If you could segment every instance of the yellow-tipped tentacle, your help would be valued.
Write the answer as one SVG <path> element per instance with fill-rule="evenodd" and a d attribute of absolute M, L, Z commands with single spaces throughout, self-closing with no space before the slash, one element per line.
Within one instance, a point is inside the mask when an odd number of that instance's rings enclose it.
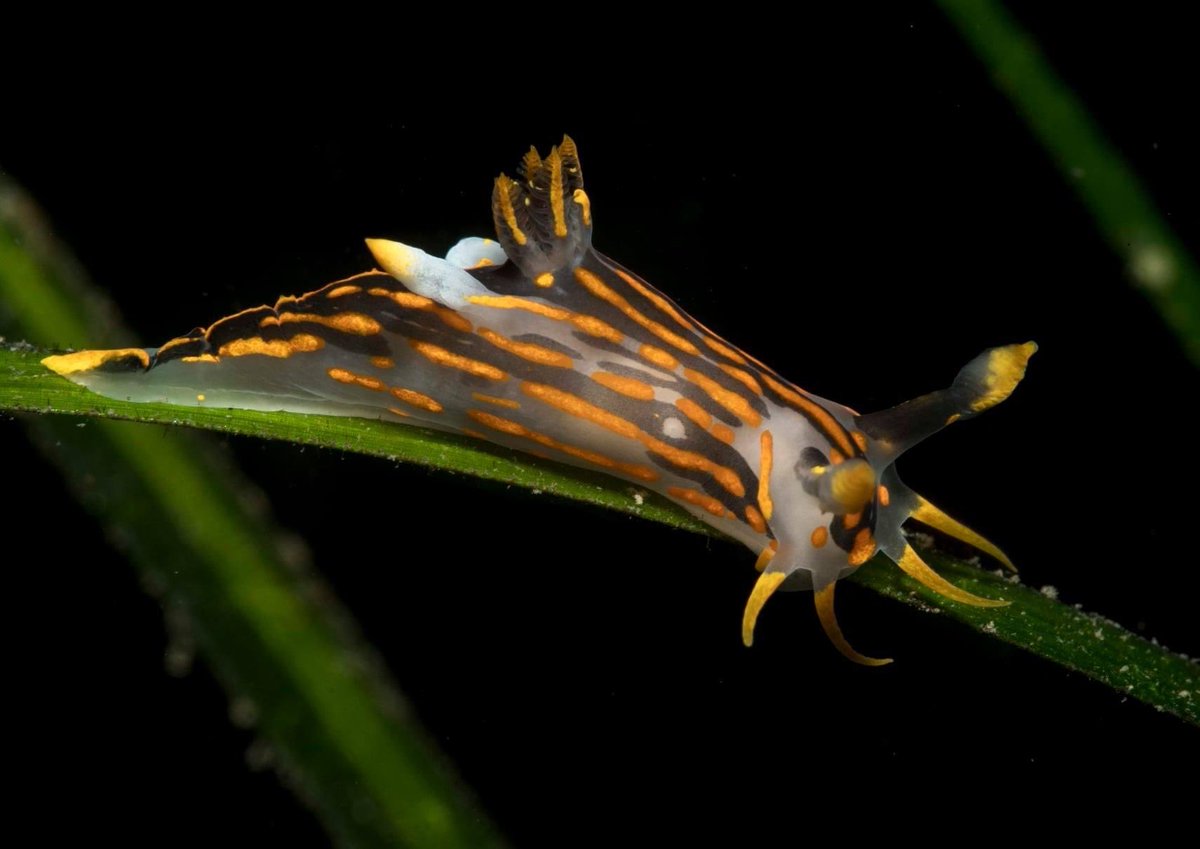
<path fill-rule="evenodd" d="M 863 655 L 855 650 L 845 638 L 837 620 L 834 608 L 834 589 L 837 582 L 831 582 L 822 589 L 814 593 L 814 601 L 820 623 L 828 638 L 843 656 L 859 664 L 872 667 L 886 665 L 894 661 L 890 658 L 874 658 Z"/>
<path fill-rule="evenodd" d="M 759 613 L 766 602 L 787 577 L 785 573 L 778 571 L 764 571 L 759 577 L 748 600 L 744 613 L 742 629 L 742 636 L 744 644 L 748 647 L 752 645 L 755 626 Z"/>
<path fill-rule="evenodd" d="M 1008 398 L 1023 378 L 1029 360 L 1038 349 L 1036 343 L 1028 342 L 992 349 L 989 353 L 986 365 L 987 370 L 982 380 L 981 392 L 971 403 L 971 411 L 980 412 L 996 405 Z"/>
<path fill-rule="evenodd" d="M 977 596 L 952 584 L 929 567 L 910 545 L 906 545 L 903 555 L 897 565 L 909 576 L 931 590 L 953 601 L 977 607 L 998 607 L 1007 606 L 1010 602 L 999 599 L 990 599 Z"/>
<path fill-rule="evenodd" d="M 995 545 L 978 533 L 949 516 L 919 495 L 917 506 L 911 513 L 910 517 L 951 537 L 972 546 L 997 560 L 1011 571 L 1016 572 L 1016 567 L 1006 555 Z"/>

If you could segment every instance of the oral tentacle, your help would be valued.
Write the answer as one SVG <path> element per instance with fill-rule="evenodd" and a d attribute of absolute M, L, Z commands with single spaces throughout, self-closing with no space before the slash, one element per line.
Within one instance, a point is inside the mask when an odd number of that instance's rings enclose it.
<path fill-rule="evenodd" d="M 1015 573 L 1017 569 L 1010 559 L 994 544 L 984 537 L 946 514 L 919 494 L 917 505 L 910 513 L 910 517 L 953 538 L 965 543 L 994 558 Z"/>
<path fill-rule="evenodd" d="M 826 635 L 841 654 L 853 662 L 866 666 L 876 667 L 893 663 L 893 658 L 874 658 L 861 654 L 851 646 L 845 637 L 837 620 L 834 605 L 834 595 L 836 582 L 832 582 L 814 593 L 814 601 L 819 620 Z"/>
<path fill-rule="evenodd" d="M 1001 599 L 993 599 L 977 596 L 951 583 L 933 570 L 910 546 L 906 546 L 905 550 L 897 564 L 901 570 L 927 588 L 951 600 L 971 606 L 992 608 L 1008 606 L 1011 602 Z"/>

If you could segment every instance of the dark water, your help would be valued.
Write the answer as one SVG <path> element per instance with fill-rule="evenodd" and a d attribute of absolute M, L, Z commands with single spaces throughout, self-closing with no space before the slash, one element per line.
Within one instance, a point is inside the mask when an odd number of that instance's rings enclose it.
<path fill-rule="evenodd" d="M 0 161 L 41 200 L 64 237 L 150 345 L 226 313 L 366 268 L 362 236 L 385 235 L 441 252 L 462 234 L 488 235 L 490 179 L 534 142 L 544 150 L 566 130 L 579 144 L 596 219 L 596 245 L 650 279 L 702 321 L 813 391 L 868 411 L 942 386 L 982 347 L 1034 338 L 1042 346 L 1026 382 L 1007 404 L 920 447 L 901 466 L 907 482 L 1005 547 L 1030 582 L 1197 656 L 1192 426 L 1183 405 L 1195 398 L 1196 376 L 1048 159 L 937 11 L 919 5 L 885 15 L 830 17 L 787 26 L 712 22 L 697 39 L 639 36 L 522 61 L 516 74 L 497 58 L 469 91 L 451 87 L 428 63 L 375 54 L 361 66 L 331 60 L 236 83 L 182 83 L 165 99 L 103 72 L 79 81 L 55 112 L 0 137 Z M 915 821 L 925 828 L 966 815 L 1021 823 L 1050 806 L 1085 822 L 1098 802 L 1109 818 L 1139 817 L 1143 798 L 1194 785 L 1200 732 L 991 640 L 849 588 L 838 594 L 843 625 L 860 650 L 899 658 L 888 670 L 862 670 L 841 660 L 821 638 L 805 594 L 772 600 L 750 652 L 737 640 L 742 607 L 753 580 L 749 552 L 587 509 L 362 458 L 235 440 L 228 447 L 269 493 L 278 521 L 308 539 L 320 569 L 357 616 L 424 720 L 505 832 L 519 845 L 634 840 L 634 816 L 671 835 L 747 820 L 771 836 L 804 839 L 812 816 L 853 836 L 880 821 L 856 810 L 906 810 L 926 788 L 946 812 Z M 52 811 L 64 787 L 137 832 L 154 812 L 185 834 L 228 833 L 311 846 L 324 842 L 316 822 L 271 776 L 244 768 L 251 733 L 231 728 L 225 698 L 204 669 L 180 680 L 164 674 L 162 614 L 82 515 L 69 515 L 73 532 L 48 569 L 15 575 L 11 598 L 34 598 L 9 623 L 21 637 L 10 684 L 20 733 L 9 767 L 23 775 L 23 809 Z M 1132 165 L 1193 253 L 1200 252 L 1200 211 L 1189 43 L 1177 21 L 1090 10 L 1085 18 L 1023 4 L 1014 7 Z M 45 500 L 62 499 L 56 480 L 32 480 Z M 1063 793 L 1089 787 L 1087 810 Z M 416 546 L 433 538 L 443 553 L 423 556 Z M 637 65 L 640 86 L 617 81 Z M 560 604 L 541 608 L 553 584 Z M 1163 778 L 1181 764 L 1192 778 Z"/>

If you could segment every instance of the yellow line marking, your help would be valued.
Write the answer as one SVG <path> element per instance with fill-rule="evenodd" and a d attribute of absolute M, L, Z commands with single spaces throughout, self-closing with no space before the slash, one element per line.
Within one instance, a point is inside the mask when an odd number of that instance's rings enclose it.
<path fill-rule="evenodd" d="M 654 387 L 642 381 L 626 376 L 601 371 L 590 374 L 591 379 L 603 386 L 628 397 L 643 401 L 654 400 Z"/>
<path fill-rule="evenodd" d="M 443 366 L 455 368 L 474 375 L 496 381 L 501 381 L 507 379 L 508 375 L 503 371 L 490 364 L 456 354 L 438 346 L 426 342 L 415 340 L 409 340 L 410 346 L 420 354 L 433 362 Z"/>
<path fill-rule="evenodd" d="M 747 364 L 746 359 L 738 352 L 730 346 L 713 337 L 707 335 L 702 337 L 705 343 L 709 348 L 736 363 L 743 365 Z"/>
<path fill-rule="evenodd" d="M 717 403 L 749 425 L 755 427 L 761 424 L 761 416 L 751 405 L 748 400 L 736 392 L 728 389 L 705 375 L 692 369 L 685 368 L 683 374 L 686 379 L 698 386 Z"/>
<path fill-rule="evenodd" d="M 559 321 L 568 321 L 587 334 L 619 344 L 624 338 L 623 334 L 605 322 L 593 316 L 575 313 L 528 299 L 512 296 L 468 296 L 468 302 L 486 307 L 504 309 L 518 309 Z"/>
<path fill-rule="evenodd" d="M 652 453 L 662 457 L 678 467 L 700 471 L 710 474 L 720 485 L 736 497 L 741 498 L 745 493 L 744 484 L 733 470 L 718 464 L 700 454 L 674 447 L 644 432 L 635 424 L 572 394 L 544 384 L 525 382 L 520 386 L 524 393 L 568 414 L 593 423 L 626 438 L 638 441 Z"/>
<path fill-rule="evenodd" d="M 487 307 L 503 309 L 519 309 L 555 320 L 562 321 L 568 320 L 572 315 L 570 311 L 528 299 L 512 296 L 475 295 L 467 297 L 468 302 Z"/>
<path fill-rule="evenodd" d="M 847 456 L 855 456 L 855 447 L 843 428 L 831 414 L 819 405 L 764 373 L 761 377 L 769 387 L 800 411 L 804 412 L 818 424 L 826 438 L 838 445 Z"/>
<path fill-rule="evenodd" d="M 518 226 L 510 192 L 516 188 L 512 180 L 502 173 L 496 181 L 497 196 L 500 204 L 502 216 L 517 245 L 524 246 L 527 242 L 527 237 Z"/>
<path fill-rule="evenodd" d="M 575 189 L 573 193 L 573 201 L 582 208 L 582 219 L 585 227 L 591 227 L 592 223 L 590 200 L 583 189 Z"/>
<path fill-rule="evenodd" d="M 744 385 L 751 391 L 758 395 L 762 395 L 762 389 L 757 380 L 748 372 L 742 369 L 726 364 L 718 364 L 718 367 L 727 374 Z"/>
<path fill-rule="evenodd" d="M 327 375 L 332 379 L 343 384 L 356 385 L 375 391 L 383 391 L 388 388 L 386 384 L 377 378 L 357 374 L 342 368 L 328 368 Z"/>
<path fill-rule="evenodd" d="M 314 314 L 283 312 L 276 316 L 267 316 L 258 323 L 260 327 L 278 326 L 287 323 L 312 323 L 331 328 L 348 334 L 364 336 L 377 334 L 383 329 L 378 321 L 364 314 L 348 312 L 329 316 L 323 316 Z"/>
<path fill-rule="evenodd" d="M 550 196 L 551 208 L 554 221 L 554 231 L 557 238 L 564 238 L 568 235 L 565 221 L 562 158 L 556 146 L 551 151 L 546 161 L 547 166 L 550 171 Z"/>
<path fill-rule="evenodd" d="M 735 433 L 731 428 L 721 423 L 715 423 L 710 431 L 713 437 L 727 444 L 732 445 L 735 439 Z"/>
<path fill-rule="evenodd" d="M 519 423 L 479 410 L 468 410 L 467 415 L 475 421 L 485 426 L 504 433 L 533 441 L 546 447 L 552 448 L 603 468 L 616 469 L 630 476 L 646 482 L 651 482 L 658 479 L 659 475 L 655 470 L 640 465 L 621 462 L 600 453 L 561 442 L 548 435 L 530 429 Z"/>
<path fill-rule="evenodd" d="M 680 397 L 675 402 L 675 407 L 681 411 L 684 415 L 707 432 L 712 425 L 713 421 L 711 415 L 698 404 L 685 397 Z"/>
<path fill-rule="evenodd" d="M 627 272 L 612 266 L 607 266 L 632 288 L 669 316 L 680 326 L 686 330 L 693 331 L 694 327 L 667 298 Z"/>
<path fill-rule="evenodd" d="M 723 504 L 719 500 L 700 491 L 694 489 L 679 487 L 667 487 L 667 493 L 671 496 L 690 504 L 701 508 L 718 517 L 723 517 L 726 511 Z"/>
<path fill-rule="evenodd" d="M 481 327 L 477 332 L 484 339 L 494 346 L 498 348 L 528 361 L 541 365 L 562 368 L 573 368 L 574 363 L 571 357 L 561 352 L 531 343 L 514 341 L 487 328 Z"/>
<path fill-rule="evenodd" d="M 510 399 L 493 396 L 475 392 L 471 394 L 474 400 L 510 409 L 519 409 L 521 405 L 517 401 Z"/>
<path fill-rule="evenodd" d="M 415 309 L 427 309 L 434 303 L 431 299 L 406 291 L 397 291 L 379 287 L 368 289 L 368 295 L 388 298 L 401 307 Z"/>
<path fill-rule="evenodd" d="M 760 466 L 757 499 L 759 507 L 765 519 L 769 521 L 773 514 L 773 504 L 769 490 L 773 461 L 773 438 L 770 430 L 764 430 L 760 436 Z"/>
<path fill-rule="evenodd" d="M 411 389 L 396 387 L 391 387 L 389 391 L 394 397 L 412 406 L 434 413 L 440 413 L 444 409 L 441 404 L 429 396 Z"/>
<path fill-rule="evenodd" d="M 259 337 L 233 340 L 221 346 L 218 352 L 219 356 L 238 357 L 248 355 L 263 355 L 278 358 L 289 358 L 293 353 L 318 351 L 324 347 L 324 342 L 321 338 L 308 334 L 297 334 L 289 340 L 275 340 L 267 341 Z"/>
<path fill-rule="evenodd" d="M 699 351 L 692 343 L 667 328 L 658 322 L 648 318 L 635 308 L 622 296 L 606 285 L 597 275 L 582 267 L 577 267 L 574 272 L 575 277 L 590 293 L 613 306 L 643 328 L 674 347 L 689 354 L 698 355 Z"/>
<path fill-rule="evenodd" d="M 642 344 L 639 349 L 639 354 L 643 359 L 668 371 L 674 371 L 679 365 L 679 361 L 673 356 L 664 350 L 648 344 Z"/>

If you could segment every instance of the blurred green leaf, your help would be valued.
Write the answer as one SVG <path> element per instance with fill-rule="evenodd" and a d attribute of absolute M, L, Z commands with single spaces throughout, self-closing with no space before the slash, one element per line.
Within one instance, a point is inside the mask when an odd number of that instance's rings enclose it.
<path fill-rule="evenodd" d="M 172 429 L 147 440 L 145 427 L 108 419 L 82 430 L 63 416 L 26 416 L 29 434 L 87 507 L 122 544 L 151 586 L 162 587 L 164 605 L 189 617 L 201 652 L 279 757 L 281 770 L 342 846 L 493 847 L 501 843 L 407 710 L 402 698 L 326 590 L 282 553 L 269 519 L 248 510 L 256 488 L 226 465 L 201 434 Z M 107 306 L 43 226 L 32 202 L 0 174 L 0 327 L 6 332 L 79 344 L 86 339 L 119 345 L 123 336 Z M 47 381 L 37 356 L 18 348 L 0 350 L 0 366 L 8 410 L 68 411 L 114 419 L 118 410 L 87 393 L 62 392 L 67 381 Z"/>
<path fill-rule="evenodd" d="M 987 68 L 996 86 L 1007 96 L 1035 136 L 1051 156 L 1066 182 L 1074 189 L 1114 251 L 1125 260 L 1130 279 L 1150 299 L 1179 340 L 1194 364 L 1200 365 L 1200 269 L 1155 206 L 1147 190 L 1093 120 L 1080 100 L 1053 70 L 1034 39 L 1023 30 L 998 0 L 938 0 L 940 6 Z"/>

